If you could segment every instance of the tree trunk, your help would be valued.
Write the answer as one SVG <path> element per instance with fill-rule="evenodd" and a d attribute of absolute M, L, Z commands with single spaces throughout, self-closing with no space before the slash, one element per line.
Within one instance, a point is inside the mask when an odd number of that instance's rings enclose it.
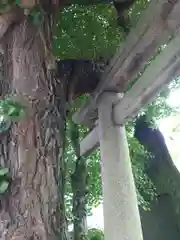
<path fill-rule="evenodd" d="M 71 177 L 71 183 L 73 195 L 73 214 L 74 236 L 74 240 L 83 240 L 86 235 L 87 237 L 87 195 L 88 191 L 87 180 L 88 176 L 86 163 L 85 159 L 81 158 L 80 158 L 76 160 L 76 167 L 74 172 Z"/>
<path fill-rule="evenodd" d="M 180 232 L 180 211 L 179 213 L 180 205 L 180 193 L 179 189 L 180 181 L 180 176 L 179 171 L 174 164 L 169 152 L 163 136 L 159 129 L 153 129 L 147 121 L 146 116 L 141 116 L 136 122 L 135 132 L 135 136 L 139 141 L 153 156 L 149 161 L 147 168 L 147 173 L 153 182 L 156 188 L 157 194 L 160 196 L 169 195 L 173 206 L 173 211 L 171 210 L 172 214 L 174 214 L 174 218 L 176 222 L 176 227 L 177 225 Z"/>
<path fill-rule="evenodd" d="M 66 222 L 64 212 L 64 177 L 63 146 L 65 117 L 63 108 L 64 104 L 63 91 L 60 84 L 55 76 L 46 69 L 45 62 L 45 52 L 43 42 L 39 31 L 29 20 L 25 19 L 19 24 L 11 25 L 6 33 L 3 37 L 0 42 L 4 57 L 4 70 L 5 75 L 1 81 L 1 96 L 4 98 L 12 93 L 26 108 L 26 117 L 17 123 L 13 123 L 10 130 L 0 136 L 0 165 L 8 167 L 12 177 L 12 183 L 8 192 L 0 198 L 0 238 L 3 240 L 33 240 L 40 239 L 45 240 L 66 239 Z M 1 34 L 1 25 L 0 28 L 0 37 L 5 33 Z M 61 99 L 57 98 L 57 92 Z"/>
<path fill-rule="evenodd" d="M 149 162 L 147 172 L 148 170 L 148 174 L 153 180 L 160 174 L 162 166 L 166 166 L 170 168 L 174 165 L 163 136 L 159 129 L 155 129 L 151 127 L 151 123 L 149 123 L 146 116 L 145 115 L 138 118 L 136 122 L 135 130 L 135 134 L 134 135 L 136 138 L 152 155 L 151 161 Z"/>

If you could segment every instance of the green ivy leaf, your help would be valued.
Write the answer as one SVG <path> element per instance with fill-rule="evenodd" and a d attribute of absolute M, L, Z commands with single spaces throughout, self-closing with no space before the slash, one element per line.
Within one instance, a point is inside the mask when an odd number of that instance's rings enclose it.
<path fill-rule="evenodd" d="M 4 101 L 0 103 L 1 109 L 1 113 L 2 117 L 4 115 L 6 119 L 8 119 L 14 121 L 21 119 L 24 113 L 25 113 L 25 109 L 24 108 L 20 103 L 16 102 L 11 99 L 8 99 L 4 100 Z"/>
<path fill-rule="evenodd" d="M 10 9 L 10 5 L 8 4 L 6 5 L 0 5 L 0 13 L 5 13 L 6 12 Z"/>
<path fill-rule="evenodd" d="M 0 168 L 0 176 L 3 176 L 8 174 L 9 173 L 9 169 L 7 168 Z"/>
<path fill-rule="evenodd" d="M 35 12 L 33 15 L 33 23 L 37 26 L 39 26 L 41 24 L 42 20 L 42 16 L 41 12 Z"/>
<path fill-rule="evenodd" d="M 11 125 L 11 121 L 9 120 L 2 120 L 0 123 L 0 133 L 7 131 L 10 127 Z"/>
<path fill-rule="evenodd" d="M 3 181 L 1 182 L 0 183 L 0 194 L 2 194 L 8 189 L 9 183 L 7 181 Z"/>

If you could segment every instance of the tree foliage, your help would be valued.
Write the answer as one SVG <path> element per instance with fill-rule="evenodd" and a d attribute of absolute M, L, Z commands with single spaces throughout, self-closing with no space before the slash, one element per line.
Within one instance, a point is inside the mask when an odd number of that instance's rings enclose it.
<path fill-rule="evenodd" d="M 101 4 L 97 6 L 86 7 L 77 5 L 71 6 L 63 11 L 57 33 L 62 36 L 61 38 L 56 35 L 54 43 L 54 48 L 58 58 L 75 58 L 98 59 L 102 57 L 109 58 L 114 53 L 116 48 L 122 41 L 124 37 L 123 33 L 119 29 L 115 18 L 115 14 L 113 6 Z M 133 132 L 135 119 L 126 125 L 131 158 L 139 205 L 145 209 L 149 209 L 149 203 L 156 198 L 156 190 L 152 182 L 146 174 L 146 168 L 147 162 L 153 157 L 139 143 L 133 136 Z M 87 161 L 89 177 L 88 185 L 89 189 L 88 204 L 88 214 L 91 214 L 91 209 L 101 203 L 102 199 L 100 164 L 100 152 L 97 150 L 83 161 Z M 157 120 L 158 119 L 167 116 L 172 112 L 172 108 L 166 104 L 166 99 L 169 94 L 171 86 L 167 86 L 154 102 L 140 112 L 140 114 L 146 113 L 149 118 Z M 67 177 L 67 186 L 66 203 L 69 219 L 72 219 L 71 209 L 72 207 L 72 195 L 69 177 L 72 173 L 74 169 L 76 158 L 72 148 L 70 139 L 68 139 L 68 144 L 66 154 L 66 159 L 68 172 Z M 130 12 L 130 16 L 133 24 L 137 22 L 141 11 L 147 6 L 147 1 L 137 1 L 137 3 Z M 84 136 L 87 130 L 80 126 L 81 135 Z M 71 28 L 69 23 L 70 19 L 73 20 L 73 28 Z M 158 50 L 156 55 L 160 53 L 164 46 L 161 46 Z M 86 98 L 81 98 L 82 103 L 86 101 Z M 155 56 L 153 56 L 151 60 L 152 62 Z"/>
<path fill-rule="evenodd" d="M 115 51 L 117 47 L 122 39 L 123 35 L 119 30 L 116 19 L 116 13 L 113 5 L 105 4 L 100 4 L 89 6 L 73 5 L 69 7 L 64 9 L 60 15 L 55 31 L 53 50 L 58 59 L 90 59 L 109 58 Z"/>
<path fill-rule="evenodd" d="M 64 9 L 59 16 L 55 31 L 53 46 L 53 50 L 56 57 L 60 59 L 89 59 L 110 58 L 115 52 L 117 48 L 124 40 L 125 35 L 122 30 L 118 25 L 117 18 L 117 14 L 115 9 L 112 3 L 107 4 L 103 2 L 99 4 L 89 5 L 88 6 L 84 5 L 76 4 L 70 6 Z M 129 13 L 131 22 L 134 27 L 136 24 L 141 12 L 146 8 L 148 1 L 146 0 L 138 0 Z M 86 1 L 83 0 L 82 4 Z"/>
<path fill-rule="evenodd" d="M 96 229 L 92 228 L 94 229 L 89 229 L 88 234 L 88 239 L 91 240 L 104 240 L 104 235 L 102 231 L 98 229 Z"/>

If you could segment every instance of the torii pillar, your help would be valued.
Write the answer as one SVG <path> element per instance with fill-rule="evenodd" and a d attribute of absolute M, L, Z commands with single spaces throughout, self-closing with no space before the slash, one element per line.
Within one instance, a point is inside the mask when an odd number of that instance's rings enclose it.
<path fill-rule="evenodd" d="M 119 94 L 111 92 L 113 93 L 103 93 L 98 101 L 99 127 L 100 148 L 101 154 L 101 171 L 103 195 L 104 224 L 105 240 L 142 240 L 143 238 L 140 218 L 134 181 L 129 154 L 128 144 L 126 134 L 125 127 L 114 124 L 112 120 L 113 102 L 119 100 Z"/>

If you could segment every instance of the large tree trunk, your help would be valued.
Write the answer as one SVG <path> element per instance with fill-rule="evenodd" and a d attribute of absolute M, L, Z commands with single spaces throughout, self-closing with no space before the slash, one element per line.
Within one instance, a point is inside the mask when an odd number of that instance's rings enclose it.
<path fill-rule="evenodd" d="M 180 181 L 180 176 L 179 171 L 174 164 L 173 160 L 170 155 L 164 138 L 162 134 L 159 129 L 153 129 L 145 116 L 141 116 L 136 122 L 135 131 L 135 136 L 144 147 L 151 153 L 153 157 L 149 160 L 147 168 L 147 173 L 153 182 L 156 188 L 157 194 L 162 197 L 162 196 L 166 195 L 170 196 L 170 201 L 172 201 L 173 206 L 173 210 L 174 218 L 176 222 L 176 227 L 177 225 L 180 232 L 180 211 L 179 213 L 180 205 L 180 193 L 179 189 Z"/>
<path fill-rule="evenodd" d="M 156 129 L 152 127 L 150 122 L 148 122 L 146 115 L 143 115 L 136 120 L 135 133 L 134 135 L 139 142 L 151 153 L 153 157 L 152 156 L 151 160 L 148 165 L 148 170 L 147 168 L 148 173 L 152 179 L 152 180 L 158 176 L 161 171 L 162 166 L 174 167 L 173 161 L 168 150 L 165 140 L 162 134 L 159 129 Z"/>
<path fill-rule="evenodd" d="M 0 22 L 0 37 L 3 36 L 0 42 L 4 57 L 5 68 L 5 74 L 1 82 L 1 96 L 4 97 L 14 94 L 17 100 L 26 106 L 26 118 L 17 123 L 13 123 L 10 130 L 0 136 L 0 165 L 8 167 L 12 177 L 12 183 L 8 193 L 0 198 L 1 203 L 0 208 L 0 238 L 3 240 L 31 240 L 40 239 L 45 240 L 66 239 L 66 224 L 64 212 L 64 191 L 63 187 L 64 175 L 64 163 L 62 158 L 63 152 L 64 124 L 64 99 L 61 85 L 54 76 L 46 71 L 45 60 L 45 52 L 43 42 L 39 32 L 34 25 L 24 18 L 19 24 L 11 25 L 5 35 L 1 34 L 2 27 Z M 61 98 L 57 98 L 57 91 Z"/>

